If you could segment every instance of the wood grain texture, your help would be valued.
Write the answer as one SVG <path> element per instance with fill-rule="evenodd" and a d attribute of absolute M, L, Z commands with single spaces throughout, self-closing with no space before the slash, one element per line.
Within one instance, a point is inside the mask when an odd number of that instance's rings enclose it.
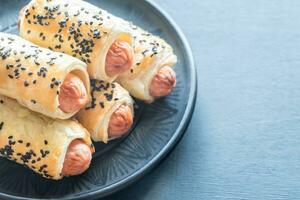
<path fill-rule="evenodd" d="M 108 198 L 113 199 L 178 200 L 187 199 L 297 199 L 300 195 L 300 95 L 300 22 L 299 17 L 300 1 L 262 0 L 200 0 L 181 1 L 177 0 L 159 0 L 159 4 L 174 18 L 184 31 L 193 48 L 198 72 L 198 97 L 194 116 L 185 136 L 175 150 L 159 167 L 136 184 Z"/>

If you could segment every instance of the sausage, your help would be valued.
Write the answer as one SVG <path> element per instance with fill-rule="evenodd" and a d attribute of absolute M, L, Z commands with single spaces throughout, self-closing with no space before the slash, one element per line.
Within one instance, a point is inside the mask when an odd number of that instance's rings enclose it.
<path fill-rule="evenodd" d="M 131 108 L 127 105 L 121 105 L 112 115 L 110 119 L 109 124 L 108 132 L 109 138 L 115 138 L 120 137 L 128 131 L 131 127 L 133 123 L 133 114 Z"/>
<path fill-rule="evenodd" d="M 59 104 L 60 104 L 59 108 L 63 111 L 67 113 L 69 113 L 77 111 L 84 107 L 88 102 L 88 96 L 87 91 L 81 79 L 77 76 L 72 74 L 68 74 L 60 88 L 59 99 Z"/>
<path fill-rule="evenodd" d="M 75 139 L 77 140 L 72 141 L 68 147 L 63 165 L 62 171 L 62 175 L 65 176 L 71 176 L 78 175 L 86 171 L 89 167 L 91 162 L 92 156 L 92 152 L 89 146 L 81 140 L 79 139 Z"/>
<path fill-rule="evenodd" d="M 176 74 L 172 68 L 168 66 L 163 66 L 152 79 L 150 87 L 150 95 L 156 98 L 162 97 L 167 95 L 170 94 L 176 85 Z"/>
<path fill-rule="evenodd" d="M 133 49 L 129 43 L 124 41 L 115 41 L 111 46 L 106 56 L 106 64 L 105 69 L 108 76 L 112 76 L 119 75 L 125 72 L 130 69 L 133 64 L 134 60 L 134 54 Z"/>

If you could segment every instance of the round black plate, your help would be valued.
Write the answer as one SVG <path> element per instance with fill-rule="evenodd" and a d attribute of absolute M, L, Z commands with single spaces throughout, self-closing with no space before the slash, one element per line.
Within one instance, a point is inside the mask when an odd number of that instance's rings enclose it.
<path fill-rule="evenodd" d="M 0 159 L 0 198 L 16 198 L 20 199 L 35 198 L 51 198 L 78 199 L 82 198 L 89 199 L 101 197 L 112 193 L 128 185 L 144 175 L 167 154 L 181 137 L 190 119 L 194 106 L 196 95 L 196 72 L 194 66 L 194 62 L 190 48 L 183 34 L 177 26 L 164 11 L 151 1 L 123 0 L 90 0 L 93 4 L 103 8 L 116 15 L 132 21 L 136 24 L 155 34 L 164 38 L 173 46 L 178 58 L 178 63 L 175 67 L 178 81 L 175 91 L 169 96 L 150 105 L 145 105 L 139 101 L 137 104 L 135 126 L 129 135 L 118 140 L 112 141 L 109 145 L 97 144 L 96 148 L 97 151 L 92 162 L 90 169 L 82 175 L 75 177 L 66 178 L 60 181 L 53 181 L 42 178 L 31 171 L 19 165 L 4 159 Z M 16 20 L 17 22 L 18 11 L 29 1 L 15 0 L 1 0 L 0 13 L 0 31 L 18 34 Z"/>

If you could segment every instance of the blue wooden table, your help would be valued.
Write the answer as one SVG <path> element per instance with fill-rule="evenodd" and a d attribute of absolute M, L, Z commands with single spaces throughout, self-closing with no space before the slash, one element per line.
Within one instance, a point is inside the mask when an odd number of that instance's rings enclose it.
<path fill-rule="evenodd" d="M 162 7 L 171 15 L 184 31 L 193 49 L 198 73 L 198 94 L 197 103 L 192 121 L 183 139 L 171 154 L 152 172 L 135 184 L 107 199 L 177 200 L 186 199 L 293 199 L 300 198 L 300 45 L 300 1 L 292 0 L 190 0 L 186 1 L 174 0 L 157 0 Z"/>

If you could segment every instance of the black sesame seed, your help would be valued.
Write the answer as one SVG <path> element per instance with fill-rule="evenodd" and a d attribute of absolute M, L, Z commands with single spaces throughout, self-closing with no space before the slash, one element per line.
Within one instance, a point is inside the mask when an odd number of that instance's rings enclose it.
<path fill-rule="evenodd" d="M 100 37 L 100 31 L 98 30 L 94 30 L 93 33 L 93 38 L 99 39 Z"/>
<path fill-rule="evenodd" d="M 23 58 L 27 59 L 31 57 L 31 56 L 32 55 L 28 55 Z"/>
<path fill-rule="evenodd" d="M 102 107 L 100 108 L 104 108 L 104 102 L 100 102 L 99 105 Z"/>
<path fill-rule="evenodd" d="M 47 145 L 48 143 L 48 141 L 46 140 L 44 140 L 44 144 Z"/>
<path fill-rule="evenodd" d="M 41 149 L 40 152 L 42 156 L 42 158 L 46 157 L 46 155 L 50 153 L 49 151 L 45 151 Z"/>
<path fill-rule="evenodd" d="M 41 64 L 39 63 L 35 60 L 34 59 L 35 64 L 39 66 Z"/>
<path fill-rule="evenodd" d="M 146 54 L 149 50 L 146 50 L 141 53 L 145 56 Z"/>
<path fill-rule="evenodd" d="M 18 140 L 18 143 L 23 143 L 23 140 Z"/>
<path fill-rule="evenodd" d="M 29 83 L 26 81 L 24 81 L 24 86 L 27 87 L 29 86 Z"/>
<path fill-rule="evenodd" d="M 66 22 L 67 21 L 63 20 L 59 22 L 59 24 L 61 28 L 66 27 Z"/>
<path fill-rule="evenodd" d="M 57 45 L 56 44 L 55 49 L 61 49 L 61 45 Z"/>
<path fill-rule="evenodd" d="M 0 125 L 0 130 L 2 130 L 4 123 L 5 122 L 1 122 Z"/>
<path fill-rule="evenodd" d="M 30 145 L 30 143 L 26 143 L 26 147 L 29 147 Z"/>

